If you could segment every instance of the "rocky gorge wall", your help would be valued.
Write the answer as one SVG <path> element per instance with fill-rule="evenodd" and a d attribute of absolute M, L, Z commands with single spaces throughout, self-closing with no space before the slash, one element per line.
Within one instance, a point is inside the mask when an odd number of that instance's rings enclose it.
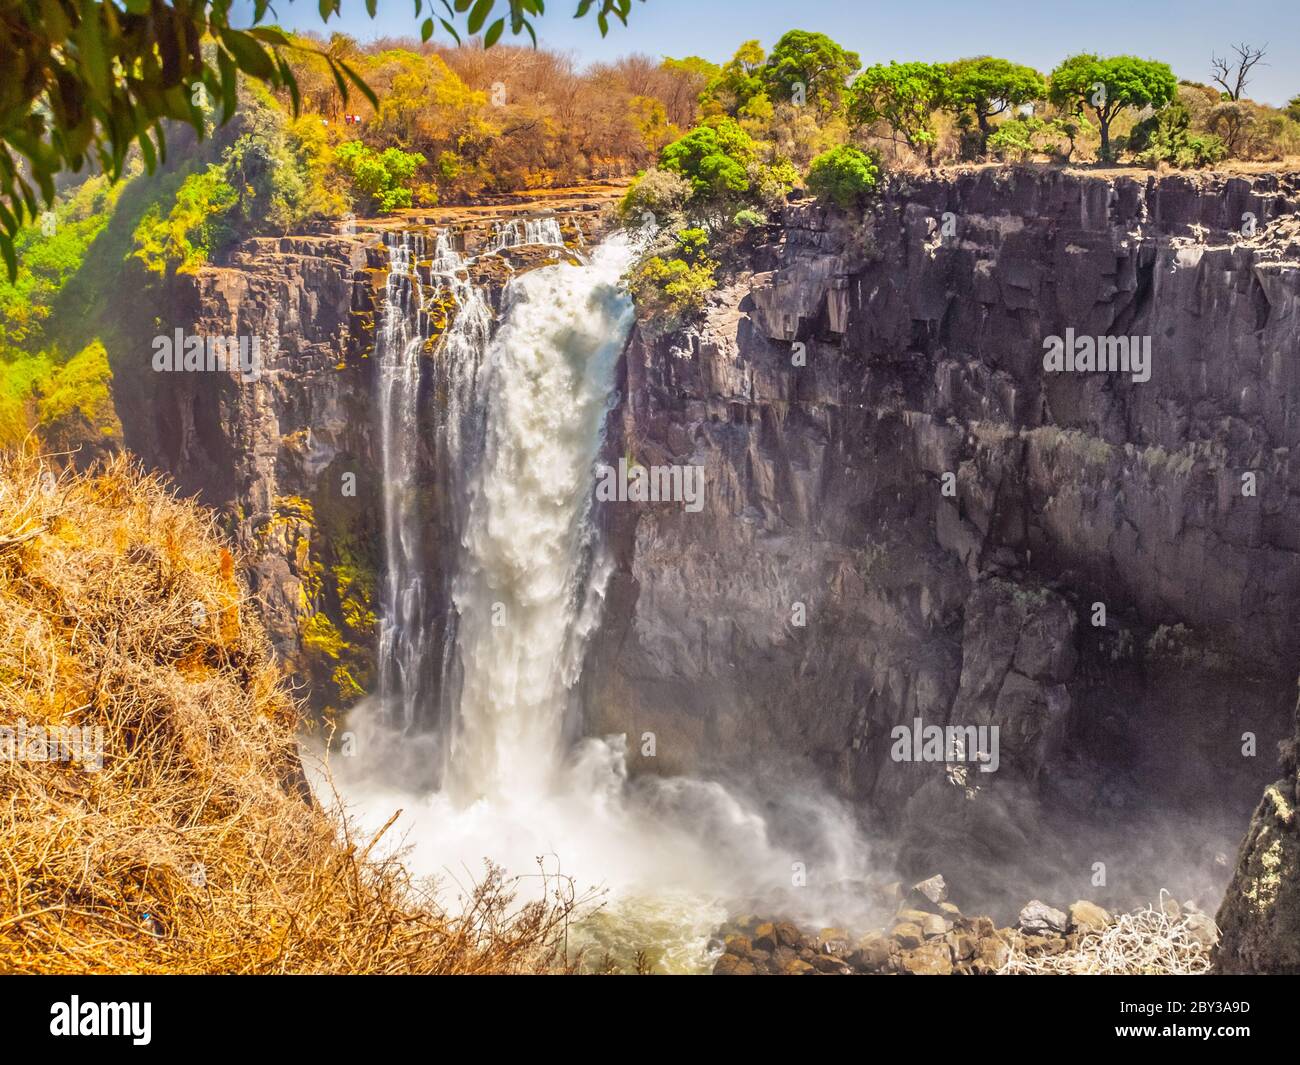
<path fill-rule="evenodd" d="M 655 733 L 655 757 L 632 756 L 634 772 L 715 772 L 756 791 L 824 782 L 893 846 L 899 869 L 922 876 L 943 870 L 967 906 L 995 909 L 1012 876 L 1017 899 L 1062 882 L 1107 905 L 1151 895 L 1171 868 L 1217 892 L 1230 876 L 1232 850 L 1275 767 L 1276 742 L 1293 733 L 1300 565 L 1293 466 L 1300 326 L 1300 178 L 1110 177 L 1048 169 L 992 169 L 894 181 L 862 227 L 809 204 L 791 204 L 779 223 L 756 231 L 697 326 L 661 334 L 645 323 L 629 338 L 608 436 L 608 459 L 703 466 L 706 505 L 696 514 L 676 504 L 600 504 L 597 511 L 614 564 L 601 627 L 589 648 L 580 694 L 588 733 Z M 386 267 L 381 225 L 361 223 L 355 236 L 327 233 L 247 241 L 228 262 L 180 281 L 158 329 L 278 338 L 259 381 L 114 368 L 127 446 L 219 510 L 240 546 L 275 646 L 319 709 L 343 708 L 372 686 L 381 534 L 373 351 Z M 1224 956 L 1242 967 L 1278 967 L 1277 934 L 1296 907 L 1295 794 L 1294 764 L 1278 795 L 1259 806 L 1226 907 Z M 1152 376 L 1043 374 L 1042 339 L 1065 332 L 1151 336 Z M 999 726 L 999 772 L 890 758 L 892 728 L 923 723 Z M 449 618 L 436 432 L 419 439 L 432 587 L 444 589 L 430 623 Z M 572 242 L 598 237 L 594 203 L 559 208 Z M 482 247 L 499 207 L 453 223 L 461 248 Z M 432 427 L 445 400 L 430 373 L 422 406 Z M 497 307 L 508 270 L 480 279 Z M 1276 887 L 1262 901 L 1254 885 L 1282 864 Z"/>
<path fill-rule="evenodd" d="M 655 733 L 655 758 L 637 761 L 648 772 L 720 771 L 792 787 L 816 772 L 901 847 L 898 860 L 907 873 L 944 871 L 982 905 L 995 905 L 1010 871 L 1036 885 L 1071 885 L 1120 904 L 1181 880 L 1210 896 L 1227 882 L 1233 845 L 1293 726 L 1300 592 L 1296 447 L 1300 393 L 1300 177 L 1100 177 L 1058 170 L 984 168 L 945 178 L 897 179 L 862 230 L 816 206 L 796 205 L 754 242 L 697 327 L 661 335 L 643 325 L 631 339 L 608 456 L 704 467 L 706 505 L 694 514 L 677 504 L 605 505 L 601 516 L 617 559 L 604 624 L 584 675 L 589 732 Z M 892 728 L 916 722 L 1000 727 L 999 771 L 892 759 Z M 1151 337 L 1151 376 L 1043 372 L 1044 337 L 1074 333 Z"/>

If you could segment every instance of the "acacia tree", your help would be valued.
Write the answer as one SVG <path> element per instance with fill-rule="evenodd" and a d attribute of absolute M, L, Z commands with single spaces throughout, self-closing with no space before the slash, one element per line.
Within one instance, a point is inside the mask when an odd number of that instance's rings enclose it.
<path fill-rule="evenodd" d="M 53 205 L 56 175 L 65 170 L 79 171 L 90 156 L 113 181 L 121 176 L 129 150 L 136 144 L 150 172 L 166 152 L 164 122 L 169 119 L 188 124 L 205 136 L 207 112 L 219 101 L 223 124 L 233 116 L 237 103 L 237 77 L 242 73 L 289 92 L 295 113 L 300 106 L 299 89 L 287 55 L 307 50 L 323 58 L 345 102 L 350 84 L 377 106 L 376 97 L 342 56 L 291 38 L 277 26 L 264 24 L 271 0 L 253 0 L 250 26 L 231 25 L 232 0 L 8 0 L 0 5 L 0 52 L 6 68 L 0 79 L 0 251 L 12 280 L 18 272 L 13 242 L 26 217 L 34 220 L 41 201 Z M 494 45 L 506 30 L 536 38 L 529 18 L 543 13 L 542 0 L 495 0 L 413 0 L 425 42 L 434 34 L 435 22 L 458 41 L 460 16 L 469 34 L 484 33 L 484 45 Z M 603 35 L 612 16 L 626 23 L 632 0 L 578 0 L 578 17 L 594 12 Z M 341 12 L 342 0 L 318 0 L 322 21 Z M 375 16 L 379 0 L 364 0 L 368 15 Z M 505 12 L 491 21 L 494 9 Z"/>
<path fill-rule="evenodd" d="M 931 162 L 935 136 L 932 126 L 932 115 L 944 102 L 949 81 L 948 70 L 944 65 L 919 62 L 899 63 L 891 61 L 888 65 L 877 64 L 867 68 L 855 79 L 850 87 L 848 108 L 851 121 L 864 125 L 883 120 L 913 150 L 925 150 L 927 162 Z"/>
<path fill-rule="evenodd" d="M 959 60 L 947 66 L 946 107 L 958 115 L 973 114 L 978 127 L 980 156 L 986 155 L 989 136 L 992 130 L 990 119 L 1012 108 L 1042 98 L 1047 88 L 1042 75 L 1033 68 L 995 57 L 984 56 Z"/>
<path fill-rule="evenodd" d="M 800 96 L 813 103 L 820 113 L 830 113 L 840 108 L 847 81 L 861 63 L 858 54 L 846 50 L 825 34 L 795 30 L 782 35 L 759 73 L 772 100 L 792 100 Z"/>
<path fill-rule="evenodd" d="M 1130 56 L 1100 57 L 1089 53 L 1066 58 L 1050 75 L 1049 99 L 1054 104 L 1073 113 L 1081 113 L 1086 108 L 1092 110 L 1097 122 L 1101 140 L 1100 158 L 1111 161 L 1110 127 L 1115 117 L 1127 108 L 1162 108 L 1174 100 L 1177 89 L 1177 79 L 1168 64 Z"/>

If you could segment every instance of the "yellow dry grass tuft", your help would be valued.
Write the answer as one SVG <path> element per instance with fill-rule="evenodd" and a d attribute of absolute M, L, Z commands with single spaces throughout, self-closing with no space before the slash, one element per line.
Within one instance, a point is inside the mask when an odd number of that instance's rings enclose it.
<path fill-rule="evenodd" d="M 63 474 L 34 454 L 0 456 L 0 968 L 0 972 L 83 973 L 491 973 L 568 969 L 562 947 L 574 903 L 564 883 L 551 883 L 545 902 L 515 906 L 511 883 L 491 866 L 458 915 L 444 914 L 396 858 L 371 856 L 376 838 L 359 843 L 345 817 L 313 803 L 299 764 L 295 736 L 300 720 L 210 513 L 118 457 L 85 475 Z"/>

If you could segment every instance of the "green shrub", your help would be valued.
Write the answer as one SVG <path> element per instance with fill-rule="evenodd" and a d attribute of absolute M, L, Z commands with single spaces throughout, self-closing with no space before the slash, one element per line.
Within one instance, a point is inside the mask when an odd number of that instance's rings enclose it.
<path fill-rule="evenodd" d="M 1191 118 L 1190 111 L 1182 102 L 1172 104 L 1135 126 L 1125 145 L 1140 164 L 1153 167 L 1162 162 L 1181 169 L 1206 167 L 1221 161 L 1228 153 L 1223 141 L 1213 134 L 1196 134 L 1190 130 Z"/>
<path fill-rule="evenodd" d="M 999 125 L 988 141 L 988 151 L 999 159 L 1011 161 L 1028 161 L 1036 155 L 1045 154 L 1062 161 L 1068 161 L 1073 153 L 1077 136 L 1092 130 L 1090 124 L 1080 116 L 1066 116 L 1045 120 L 1033 115 L 1011 119 Z"/>
<path fill-rule="evenodd" d="M 180 273 L 192 273 L 209 260 L 210 256 L 230 239 L 233 233 L 225 216 L 237 199 L 236 190 L 226 181 L 224 167 L 213 163 L 204 171 L 187 176 L 177 192 L 175 204 L 164 218 L 157 204 L 151 205 L 134 231 L 135 249 L 132 254 L 151 272 L 164 276 L 171 268 Z"/>
<path fill-rule="evenodd" d="M 359 141 L 347 141 L 336 149 L 336 158 L 344 173 L 348 175 L 357 191 L 368 199 L 370 208 L 385 213 L 412 206 L 412 190 L 405 185 L 426 162 L 424 155 L 390 147 L 379 154 Z"/>
<path fill-rule="evenodd" d="M 749 135 L 733 119 L 722 117 L 696 128 L 665 147 L 661 153 L 660 164 L 663 169 L 680 175 L 690 182 L 693 200 L 701 201 L 742 195 L 750 190 L 747 166 L 756 160 L 756 147 Z"/>
<path fill-rule="evenodd" d="M 807 180 L 809 190 L 820 200 L 833 203 L 845 210 L 863 206 L 876 186 L 879 172 L 874 160 L 858 148 L 848 145 L 842 145 L 821 154 L 812 161 Z"/>
<path fill-rule="evenodd" d="M 691 183 L 679 173 L 655 167 L 651 167 L 642 174 L 628 190 L 620 204 L 620 215 L 626 225 L 638 226 L 644 223 L 646 214 L 652 215 L 657 224 L 663 224 L 680 215 L 693 191 Z"/>
<path fill-rule="evenodd" d="M 640 310 L 661 318 L 661 324 L 671 325 L 691 316 L 702 308 L 706 294 L 716 288 L 715 272 L 719 264 L 707 254 L 708 233 L 699 227 L 680 230 L 674 237 L 675 253 L 671 257 L 660 254 L 650 255 L 635 266 L 629 276 L 629 288 Z"/>

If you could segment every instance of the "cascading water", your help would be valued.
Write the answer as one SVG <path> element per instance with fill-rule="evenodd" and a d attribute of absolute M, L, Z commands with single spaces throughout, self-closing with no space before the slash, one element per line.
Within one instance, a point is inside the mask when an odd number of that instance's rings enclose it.
<path fill-rule="evenodd" d="M 791 869 L 813 862 L 828 884 L 864 877 L 866 851 L 845 811 L 824 797 L 783 796 L 799 829 L 798 852 L 772 841 L 768 820 L 717 782 L 650 777 L 628 780 L 624 737 L 574 739 L 566 726 L 588 636 L 597 622 L 608 569 L 590 515 L 594 472 L 611 403 L 616 363 L 632 320 L 631 302 L 620 281 L 635 252 L 626 238 L 616 237 L 597 247 L 583 264 L 563 262 L 519 274 L 506 288 L 502 325 L 488 341 L 490 315 L 447 240 L 435 242 L 433 273 L 458 312 L 434 359 L 447 408 L 437 442 L 459 542 L 441 681 L 449 740 L 439 746 L 445 765 L 439 790 L 413 797 L 396 768 L 411 749 L 411 736 L 395 744 L 372 717 L 361 724 L 372 761 L 348 767 L 355 779 L 341 781 L 363 819 L 382 823 L 397 805 L 405 808 L 406 861 L 417 873 L 462 875 L 487 857 L 521 877 L 535 872 L 538 855 L 548 856 L 582 888 L 604 884 L 614 899 L 587 932 L 606 946 L 659 944 L 668 968 L 694 968 L 704 962 L 706 937 L 727 913 L 727 900 L 790 892 Z M 390 277 L 390 316 L 398 311 L 406 325 L 384 324 L 383 351 L 398 354 L 385 404 L 393 416 L 382 434 L 385 449 L 416 451 L 405 388 L 418 381 L 419 343 L 412 352 L 408 282 Z M 416 556 L 400 530 L 388 536 L 390 603 L 405 604 Z M 399 507 L 414 459 L 385 455 L 385 519 L 408 521 L 414 509 Z M 407 262 L 406 242 L 393 247 L 395 262 Z M 413 705 L 405 721 L 420 720 L 421 708 Z"/>
<path fill-rule="evenodd" d="M 515 219 L 495 224 L 493 239 L 488 251 L 495 252 L 511 247 L 532 244 L 554 245 L 563 246 L 563 237 L 558 220 L 549 216 L 521 220 Z"/>
<path fill-rule="evenodd" d="M 523 275 L 510 285 L 505 319 L 481 371 L 481 393 L 488 401 L 483 453 L 473 487 L 455 591 L 461 688 L 448 769 L 452 792 L 462 799 L 549 792 L 561 754 L 568 695 L 577 678 L 585 634 L 584 605 L 595 588 L 586 587 L 593 539 L 589 522 L 593 465 L 598 456 L 618 356 L 632 319 L 631 301 L 618 282 L 628 258 L 624 241 L 599 247 L 577 285 L 571 268 L 539 269 Z"/>
<path fill-rule="evenodd" d="M 381 606 L 378 657 L 380 699 L 388 714 L 403 727 L 410 727 L 430 692 L 431 676 L 428 661 L 429 636 L 425 613 L 425 569 L 422 556 L 417 493 L 418 451 L 411 445 L 417 435 L 421 352 L 428 332 L 423 289 L 416 265 L 425 245 L 421 234 L 403 234 L 388 238 L 389 263 L 383 324 L 376 346 L 379 380 L 379 416 L 384 536 L 386 567 Z"/>
<path fill-rule="evenodd" d="M 423 355 L 433 331 L 433 309 L 451 320 L 438 342 L 432 385 L 445 398 L 438 412 L 435 449 L 438 482 L 450 486 L 453 501 L 466 495 L 464 471 L 474 468 L 481 416 L 475 397 L 476 378 L 491 326 L 492 314 L 480 290 L 469 279 L 466 259 L 454 248 L 449 233 L 438 231 L 427 263 L 428 285 L 421 283 L 420 265 L 429 248 L 423 233 L 406 233 L 387 238 L 390 261 L 382 329 L 376 346 L 380 380 L 380 441 L 386 561 L 379 644 L 380 698 L 391 719 L 410 730 L 428 719 L 439 667 L 431 657 L 433 649 L 428 614 L 429 587 L 422 544 L 429 516 L 420 505 L 419 476 Z M 463 523 L 464 515 L 458 511 L 452 515 L 456 536 Z"/>

